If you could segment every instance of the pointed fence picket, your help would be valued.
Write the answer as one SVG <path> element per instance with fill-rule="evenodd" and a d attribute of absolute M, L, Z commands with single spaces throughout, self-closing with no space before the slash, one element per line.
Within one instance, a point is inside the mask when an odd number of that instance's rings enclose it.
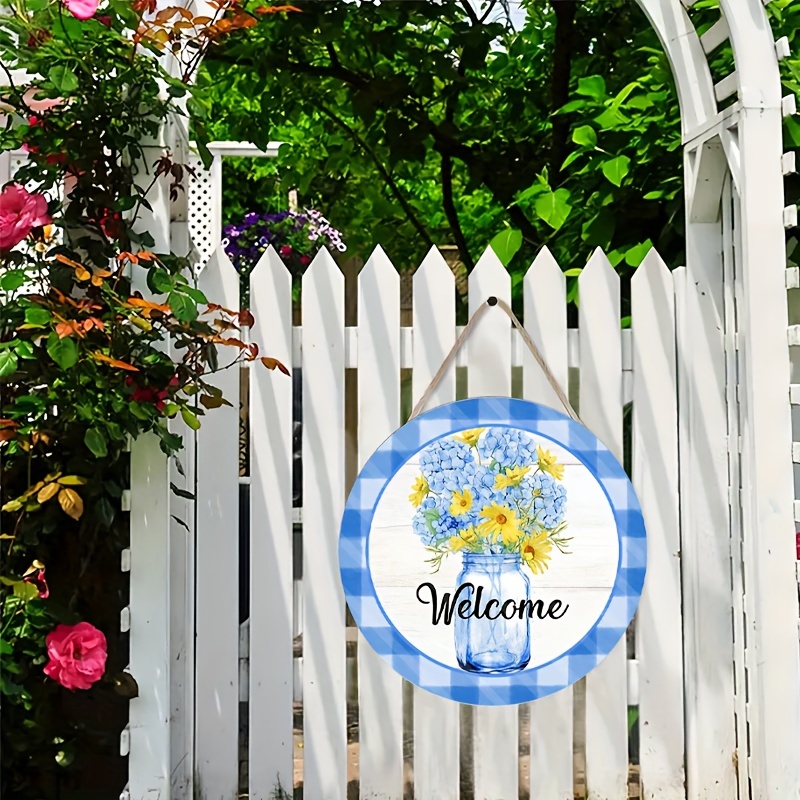
<path fill-rule="evenodd" d="M 621 463 L 623 455 L 622 384 L 622 364 L 619 278 L 603 253 L 597 249 L 579 277 L 580 319 L 580 415 L 583 422 L 611 451 Z M 586 676 L 586 783 L 590 800 L 626 800 L 628 779 L 627 685 L 626 642 L 623 638 L 602 663 Z"/>
<path fill-rule="evenodd" d="M 573 689 L 570 687 L 531 704 L 530 717 L 530 792 L 532 798 L 551 798 L 555 800 L 574 800 L 573 743 Z M 566 393 L 569 386 L 566 303 L 566 278 L 547 248 L 542 248 L 523 281 L 523 293 L 526 327 L 558 384 Z M 527 348 L 522 348 L 523 398 L 565 411 L 551 385 Z"/>
<path fill-rule="evenodd" d="M 454 275 L 437 250 L 432 247 L 413 277 L 413 325 L 412 408 L 416 405 L 454 343 L 456 327 Z M 459 707 L 454 703 L 415 687 L 413 693 L 414 788 L 416 800 L 457 800 L 459 796 L 460 773 L 459 756 L 460 732 Z M 456 399 L 456 367 L 451 364 L 430 399 L 427 407 L 434 407 Z"/>
<path fill-rule="evenodd" d="M 303 579 L 304 588 L 303 667 L 304 795 L 310 798 L 345 798 L 347 791 L 346 686 L 345 661 L 345 603 L 338 570 L 338 534 L 345 498 L 344 375 L 345 363 L 344 310 L 344 280 L 341 271 L 324 248 L 317 255 L 303 277 L 302 313 L 303 317 L 302 370 L 303 394 Z"/>
<path fill-rule="evenodd" d="M 215 409 L 202 419 L 202 434 L 196 438 L 196 603 L 195 676 L 196 694 L 195 727 L 196 789 L 207 797 L 235 800 L 238 790 L 239 694 L 238 690 L 239 598 L 239 497 L 238 474 L 239 370 L 226 369 L 213 376 L 212 381 L 231 405 Z M 200 274 L 197 288 L 226 308 L 239 310 L 239 275 L 222 249 L 218 249 Z M 226 358 L 233 360 L 225 351 L 219 354 L 222 367 Z"/>
<path fill-rule="evenodd" d="M 691 551 L 692 525 L 680 530 L 678 514 L 678 433 L 674 280 L 656 254 L 649 255 L 633 281 L 633 378 L 622 357 L 630 348 L 631 331 L 620 331 L 619 279 L 602 253 L 595 252 L 580 277 L 580 330 L 567 330 L 565 276 L 549 252 L 543 249 L 523 280 L 524 324 L 562 387 L 568 387 L 569 369 L 578 369 L 580 418 L 622 459 L 623 403 L 633 399 L 634 477 L 649 528 L 649 579 L 638 622 L 637 661 L 628 662 L 624 641 L 586 680 L 586 715 L 571 688 L 537 701 L 521 714 L 517 707 L 477 708 L 461 716 L 459 705 L 414 688 L 413 723 L 404 717 L 402 681 L 358 638 L 358 737 L 348 744 L 345 605 L 338 572 L 338 530 L 345 499 L 345 368 L 358 369 L 358 464 L 400 424 L 401 368 L 411 368 L 411 402 L 415 405 L 452 346 L 457 333 L 454 276 L 439 253 L 432 249 L 413 278 L 413 326 L 401 329 L 399 278 L 386 254 L 377 249 L 358 277 L 358 325 L 344 328 L 345 278 L 327 251 L 318 253 L 302 280 L 302 327 L 291 327 L 291 280 L 287 270 L 272 250 L 261 259 L 250 279 L 251 307 L 257 322 L 252 334 L 265 353 L 302 370 L 303 509 L 292 509 L 292 381 L 255 363 L 249 381 L 250 527 L 245 539 L 250 573 L 248 669 L 238 673 L 239 598 L 238 473 L 238 375 L 229 370 L 214 378 L 232 405 L 207 414 L 197 435 L 195 584 L 196 604 L 194 775 L 196 797 L 232 800 L 239 792 L 260 800 L 289 796 L 301 784 L 304 797 L 337 800 L 356 796 L 400 800 L 412 779 L 414 800 L 518 800 L 566 800 L 583 795 L 584 777 L 588 798 L 628 798 L 628 705 L 640 705 L 641 779 L 645 798 L 683 798 L 683 695 L 696 700 L 703 674 L 681 655 L 681 627 L 697 633 L 708 624 L 696 609 L 682 621 L 680 598 L 686 594 L 678 552 Z M 485 314 L 429 401 L 428 408 L 456 399 L 456 366 L 467 367 L 467 395 L 509 395 L 512 390 L 512 369 L 522 369 L 521 396 L 559 408 L 555 393 L 500 309 Z M 510 276 L 490 250 L 469 277 L 471 313 L 491 295 L 509 301 Z M 239 280 L 226 257 L 218 252 L 202 271 L 198 286 L 216 301 L 237 307 Z M 144 525 L 154 486 L 134 470 L 133 508 Z M 293 522 L 302 519 L 303 580 L 293 585 Z M 679 346 L 683 349 L 697 319 L 688 301 L 680 304 Z M 721 603 L 701 581 L 691 587 L 693 603 Z M 404 743 L 412 739 L 413 775 L 404 773 Z M 239 732 L 240 696 L 247 703 L 248 733 Z M 238 777 L 239 746 L 248 762 L 249 783 Z M 705 785 L 704 765 L 691 760 L 695 784 Z M 701 348 L 686 361 L 699 370 L 708 351 Z M 302 671 L 297 669 L 296 630 L 302 630 Z M 530 747 L 530 785 L 519 780 Z M 141 751 L 145 729 L 130 740 Z M 140 592 L 133 617 L 147 605 Z M 698 431 L 681 428 L 684 442 Z M 132 766 L 148 758 L 132 752 Z M 697 735 L 706 730 L 690 717 Z"/>
<path fill-rule="evenodd" d="M 655 251 L 650 251 L 632 279 L 632 313 L 637 321 L 633 347 L 633 484 L 643 508 L 648 534 L 648 559 L 658 567 L 651 569 L 638 611 L 636 641 L 639 678 L 640 750 L 641 781 L 645 800 L 675 800 L 684 796 L 684 772 L 682 634 L 680 578 L 680 536 L 678 512 L 678 423 L 675 320 L 675 292 L 672 275 Z"/>
<path fill-rule="evenodd" d="M 292 385 L 289 379 L 278 380 L 255 361 L 249 374 L 250 486 L 250 503 L 249 708 L 249 797 L 253 800 L 271 800 L 273 787 L 291 788 L 293 784 L 293 579 L 292 472 Z M 250 282 L 250 309 L 257 321 L 253 338 L 269 344 L 269 355 L 289 366 L 292 362 L 291 275 L 274 250 L 270 247 L 253 271 Z"/>
<path fill-rule="evenodd" d="M 475 800 L 491 800 L 517 797 L 519 778 L 518 707 L 484 707 L 475 707 L 474 718 L 474 774 Z M 496 308 L 479 321 L 466 342 L 468 362 L 468 396 L 509 396 L 511 392 L 511 325 L 507 316 Z M 490 248 L 477 263 L 469 278 L 469 303 L 470 317 L 491 295 L 510 304 L 511 298 L 510 276 Z"/>
<path fill-rule="evenodd" d="M 692 754 L 685 765 L 688 800 L 724 800 L 736 796 L 738 751 L 736 745 L 733 622 L 731 591 L 730 491 L 728 481 L 729 424 L 726 397 L 726 342 L 723 285 L 723 256 L 716 237 L 716 222 L 700 227 L 687 242 L 691 267 L 687 267 L 682 331 L 679 336 L 679 383 L 687 389 L 681 400 L 681 417 L 685 422 L 685 446 L 681 460 L 682 602 L 684 612 L 683 641 L 684 647 L 686 752 Z M 733 602 L 741 603 L 741 598 L 734 596 Z"/>
<path fill-rule="evenodd" d="M 400 292 L 399 275 L 381 248 L 376 249 L 358 276 L 358 399 L 358 469 L 400 424 Z M 359 707 L 359 769 L 361 797 L 385 800 L 403 800 L 403 714 L 402 679 L 369 646 L 359 633 L 358 646 Z"/>

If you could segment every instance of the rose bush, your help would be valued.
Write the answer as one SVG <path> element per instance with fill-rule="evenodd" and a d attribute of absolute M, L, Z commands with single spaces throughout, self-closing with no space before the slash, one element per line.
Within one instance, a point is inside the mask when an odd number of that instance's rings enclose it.
<path fill-rule="evenodd" d="M 0 15 L 0 65 L 8 84 L 0 88 L 0 103 L 8 122 L 0 131 L 0 151 L 24 151 L 27 158 L 0 192 L 0 547 L 0 642 L 2 710 L 2 796 L 43 800 L 82 790 L 81 774 L 101 774 L 120 791 L 125 783 L 124 763 L 117 756 L 119 732 L 127 720 L 126 643 L 119 631 L 119 612 L 127 602 L 126 580 L 119 570 L 120 552 L 129 542 L 128 523 L 119 499 L 129 484 L 129 441 L 152 433 L 180 472 L 181 431 L 198 429 L 203 414 L 227 402 L 213 382 L 216 372 L 260 357 L 257 343 L 245 344 L 241 329 L 256 324 L 247 311 L 220 307 L 197 288 L 189 259 L 158 250 L 140 219 L 154 185 L 161 184 L 174 201 L 186 190 L 187 168 L 168 149 L 145 159 L 141 142 L 156 140 L 163 125 L 184 111 L 176 103 L 199 104 L 189 81 L 204 52 L 224 34 L 253 25 L 257 19 L 232 0 L 211 0 L 211 15 L 199 18 L 179 6 L 155 12 L 153 0 L 22 0 Z M 170 52 L 174 69 L 166 73 L 157 56 Z M 274 359 L 261 357 L 266 367 L 286 369 Z M 195 132 L 204 155 L 202 123 Z"/>

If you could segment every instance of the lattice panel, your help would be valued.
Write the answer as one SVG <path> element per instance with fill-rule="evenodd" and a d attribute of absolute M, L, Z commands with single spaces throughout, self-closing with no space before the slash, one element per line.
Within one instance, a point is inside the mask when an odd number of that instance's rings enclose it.
<path fill-rule="evenodd" d="M 189 178 L 189 230 L 192 241 L 197 251 L 200 264 L 204 264 L 211 255 L 219 242 L 215 240 L 214 230 L 219 230 L 219 221 L 214 220 L 216 205 L 214 200 L 215 192 L 215 173 L 211 170 L 206 170 L 199 157 L 192 156 L 189 162 L 195 174 Z"/>

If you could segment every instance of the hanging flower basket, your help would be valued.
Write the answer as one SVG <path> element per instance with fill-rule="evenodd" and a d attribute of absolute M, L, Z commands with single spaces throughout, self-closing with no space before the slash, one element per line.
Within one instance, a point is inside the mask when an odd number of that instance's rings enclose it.
<path fill-rule="evenodd" d="M 302 212 L 288 210 L 264 213 L 251 212 L 245 215 L 240 223 L 228 225 L 224 229 L 223 247 L 237 270 L 244 276 L 250 273 L 270 245 L 277 251 L 295 279 L 299 279 L 321 245 L 335 252 L 343 252 L 347 249 L 340 231 L 333 227 L 321 213 L 313 209 L 307 209 Z"/>

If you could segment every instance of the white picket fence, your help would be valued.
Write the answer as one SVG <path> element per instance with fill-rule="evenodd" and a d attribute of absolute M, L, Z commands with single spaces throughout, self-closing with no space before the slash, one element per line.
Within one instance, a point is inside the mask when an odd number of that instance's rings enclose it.
<path fill-rule="evenodd" d="M 292 381 L 256 366 L 249 372 L 249 477 L 239 476 L 239 375 L 230 370 L 217 381 L 232 405 L 209 414 L 195 437 L 178 420 L 171 425 L 186 438 L 180 464 L 163 459 L 152 436 L 133 444 L 130 492 L 123 495 L 123 510 L 130 508 L 131 544 L 121 563 L 130 574 L 130 605 L 122 611 L 121 628 L 130 631 L 130 671 L 140 686 L 120 741 L 130 774 L 123 800 L 233 800 L 237 797 L 388 800 L 625 800 L 630 791 L 650 800 L 786 800 L 799 797 L 800 667 L 796 635 L 798 610 L 791 522 L 791 459 L 800 464 L 800 281 L 796 268 L 785 272 L 784 227 L 796 226 L 797 206 L 783 206 L 782 175 L 795 172 L 793 153 L 781 153 L 781 117 L 796 114 L 795 96 L 782 97 L 777 60 L 789 54 L 789 39 L 775 40 L 759 0 L 720 0 L 720 18 L 700 36 L 694 28 L 690 0 L 638 0 L 666 50 L 680 95 L 685 166 L 687 268 L 669 272 L 651 252 L 632 280 L 633 331 L 620 331 L 619 280 L 601 252 L 593 254 L 580 278 L 580 328 L 567 330 L 564 275 L 545 249 L 524 279 L 524 322 L 587 425 L 620 457 L 623 449 L 623 407 L 632 402 L 633 479 L 648 526 L 648 576 L 634 631 L 582 684 L 522 708 L 465 708 L 406 686 L 357 638 L 357 669 L 346 667 L 350 629 L 339 583 L 336 544 L 350 458 L 360 463 L 401 422 L 402 370 L 411 370 L 411 400 L 418 398 L 456 337 L 454 276 L 434 251 L 414 275 L 413 326 L 401 326 L 398 274 L 379 249 L 358 276 L 358 325 L 346 328 L 344 278 L 328 254 L 320 252 L 303 279 L 301 327 L 293 327 L 289 275 L 274 252 L 264 257 L 251 278 L 254 337 L 266 352 L 303 371 L 302 581 L 293 582 Z M 240 284 L 231 265 L 216 247 L 220 238 L 221 158 L 184 193 L 171 201 L 166 180 L 155 181 L 141 225 L 154 235 L 157 252 L 196 252 L 206 264 L 198 282 L 213 300 L 236 308 Z M 433 398 L 437 404 L 459 396 L 509 394 L 556 405 L 552 392 L 501 313 L 486 316 Z M 509 299 L 511 279 L 490 252 L 469 277 L 470 310 L 491 295 Z M 146 166 L 171 146 L 181 163 L 191 162 L 184 131 L 175 129 L 144 145 Z M 705 56 L 730 39 L 736 70 L 716 81 Z M 638 708 L 638 765 L 629 765 L 628 710 Z M 239 536 L 240 483 L 249 482 L 249 528 Z M 241 565 L 249 564 L 248 619 L 240 619 Z M 0 154 L 0 175 L 6 183 L 25 154 Z M 170 483 L 195 492 L 195 502 L 170 493 Z M 251 156 L 253 148 L 236 145 L 218 152 Z M 357 406 L 357 431 L 346 425 L 352 402 Z M 295 658 L 295 635 L 302 634 L 302 658 Z M 788 333 L 783 282 L 790 291 Z M 800 496 L 800 467 L 795 467 L 795 497 Z"/>
<path fill-rule="evenodd" d="M 524 321 L 559 381 L 570 390 L 583 421 L 623 460 L 623 406 L 632 401 L 633 479 L 648 526 L 648 575 L 628 658 L 625 641 L 577 689 L 563 691 L 523 708 L 475 708 L 465 715 L 458 705 L 413 688 L 413 703 L 404 705 L 404 686 L 359 636 L 356 670 L 346 670 L 346 611 L 338 571 L 338 529 L 346 495 L 346 370 L 357 369 L 357 465 L 401 424 L 401 370 L 411 369 L 411 401 L 422 394 L 457 335 L 454 276 L 436 250 L 430 252 L 413 277 L 413 327 L 400 327 L 400 276 L 379 247 L 358 275 L 358 325 L 344 326 L 345 277 L 326 251 L 320 251 L 302 280 L 302 326 L 293 328 L 290 275 L 274 251 L 267 252 L 250 277 L 251 308 L 257 322 L 250 336 L 269 354 L 302 369 L 303 414 L 302 582 L 293 585 L 292 381 L 255 363 L 249 373 L 249 539 L 249 617 L 240 660 L 239 571 L 239 376 L 229 370 L 218 382 L 233 405 L 207 414 L 194 444 L 195 475 L 183 467 L 198 496 L 194 515 L 185 500 L 175 499 L 193 534 L 172 526 L 171 558 L 180 565 L 170 590 L 189 599 L 170 621 L 171 661 L 172 796 L 229 800 L 243 796 L 265 800 L 299 789 L 308 800 L 343 800 L 347 797 L 431 800 L 571 800 L 574 796 L 626 800 L 630 791 L 647 798 L 685 798 L 687 768 L 697 785 L 715 786 L 711 798 L 736 797 L 736 704 L 727 505 L 715 508 L 728 560 L 726 576 L 707 575 L 715 557 L 692 542 L 702 512 L 681 532 L 679 494 L 679 440 L 677 363 L 684 375 L 704 368 L 703 335 L 678 335 L 687 302 L 684 269 L 669 271 L 655 252 L 649 254 L 632 281 L 633 330 L 620 330 L 620 279 L 601 251 L 594 252 L 579 279 L 579 329 L 567 329 L 565 276 L 546 249 L 541 252 L 524 278 Z M 487 314 L 430 401 L 433 406 L 463 396 L 514 395 L 559 407 L 552 390 L 503 313 Z M 491 294 L 510 301 L 511 277 L 489 250 L 468 279 L 470 313 Z M 238 274 L 219 249 L 200 274 L 199 285 L 215 302 L 238 306 Z M 148 797 L 135 759 L 148 757 L 146 736 L 135 748 L 138 698 L 132 702 L 130 797 Z M 146 509 L 162 487 L 140 478 L 134 485 L 133 508 Z M 629 765 L 628 713 L 638 706 L 639 769 Z M 711 393 L 722 401 L 700 425 L 725 425 L 724 383 Z M 357 697 L 357 741 L 348 738 L 348 692 Z M 709 611 L 727 615 L 727 625 L 706 640 Z M 141 596 L 137 583 L 150 580 L 136 565 L 135 538 L 132 595 Z M 302 670 L 293 655 L 296 632 L 302 631 Z M 240 754 L 245 753 L 248 783 L 240 786 Z M 696 715 L 705 702 L 719 711 L 713 718 Z M 247 711 L 247 734 L 239 734 L 242 709 Z M 687 736 L 695 742 L 684 765 Z"/>

